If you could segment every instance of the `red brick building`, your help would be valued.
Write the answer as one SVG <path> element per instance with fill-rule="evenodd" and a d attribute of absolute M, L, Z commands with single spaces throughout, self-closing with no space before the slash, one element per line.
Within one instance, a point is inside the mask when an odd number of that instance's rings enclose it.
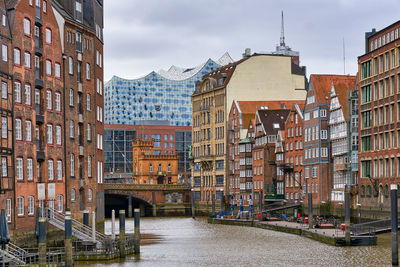
<path fill-rule="evenodd" d="M 103 179 L 104 154 L 103 150 L 104 130 L 103 120 L 104 116 L 103 109 L 103 64 L 102 60 L 103 40 L 102 32 L 103 24 L 103 8 L 101 2 L 90 0 L 83 9 L 81 1 L 76 1 L 75 5 L 70 5 L 65 1 L 60 0 L 51 2 L 58 16 L 62 16 L 63 21 L 59 23 L 62 32 L 63 48 L 64 93 L 63 102 L 65 118 L 64 145 L 66 149 L 65 159 L 67 208 L 71 210 L 74 217 L 81 218 L 83 210 L 96 211 L 99 219 L 103 217 L 104 196 L 102 187 Z"/>
<path fill-rule="evenodd" d="M 280 149 L 285 151 L 284 152 L 280 159 L 280 163 L 278 164 L 277 175 L 284 175 L 285 183 L 285 199 L 290 202 L 301 200 L 303 191 L 302 184 L 304 172 L 303 167 L 303 118 L 302 111 L 304 107 L 304 103 L 299 105 L 295 104 L 290 108 L 290 113 L 286 120 L 285 124 L 284 135 L 283 133 L 278 137 L 278 139 L 281 135 L 284 141 Z M 277 160 L 278 162 L 278 155 Z"/>
<path fill-rule="evenodd" d="M 192 140 L 191 130 L 190 126 L 149 125 L 148 125 L 105 125 L 105 172 L 107 177 L 111 177 L 115 174 L 122 175 L 124 172 L 128 176 L 132 171 L 132 140 L 137 138 L 146 141 L 154 140 L 153 155 L 169 155 L 173 154 L 178 156 L 178 179 L 180 183 L 184 183 L 190 181 L 191 174 L 190 169 L 189 153 Z"/>
<path fill-rule="evenodd" d="M 87 172 L 79 172 L 80 159 L 91 157 L 93 163 L 103 161 L 102 146 L 103 139 L 102 110 L 102 92 L 94 96 L 95 81 L 102 78 L 102 40 L 103 16 L 102 1 L 86 1 L 84 10 L 82 1 L 30 1 L 5 1 L 6 6 L 2 6 L 2 53 L 1 75 L 2 79 L 2 148 L 0 152 L 2 159 L 2 172 L 0 202 L 1 207 L 6 209 L 12 231 L 34 230 L 37 207 L 50 207 L 62 212 L 70 208 L 75 217 L 82 218 L 78 211 L 83 209 L 96 210 L 99 220 L 104 216 L 102 188 L 96 184 L 102 183 L 103 171 L 102 166 L 83 165 Z M 82 179 L 75 183 L 86 195 L 74 206 L 71 200 L 77 195 L 69 190 L 69 186 L 74 184 L 74 176 L 70 170 L 76 171 L 76 177 L 82 173 Z M 87 142 L 82 139 L 85 131 L 85 136 L 98 136 L 97 142 Z M 76 157 L 72 161 L 77 167 L 72 168 L 70 155 L 76 153 Z M 12 178 L 14 188 L 10 188 L 8 178 Z M 91 179 L 89 174 L 92 170 L 97 179 Z M 98 108 L 96 124 L 94 103 Z M 73 73 L 70 73 L 70 61 L 71 57 Z M 87 52 L 96 48 L 99 53 Z M 76 90 L 77 94 L 67 94 L 72 90 Z M 91 93 L 94 98 L 85 96 Z M 84 103 L 90 103 L 90 109 Z M 80 69 L 83 74 L 79 77 Z"/>
<path fill-rule="evenodd" d="M 330 100 L 330 93 L 332 85 L 336 88 L 344 87 L 349 88 L 354 87 L 354 76 L 340 75 L 322 75 L 312 74 L 310 77 L 309 89 L 307 93 L 307 97 L 304 109 L 304 130 L 303 135 L 304 157 L 304 174 L 303 187 L 306 193 L 311 193 L 313 198 L 313 205 L 318 207 L 325 202 L 330 201 L 330 195 L 333 181 L 332 172 L 333 164 L 331 155 L 330 138 L 328 131 L 328 124 Z M 308 200 L 307 196 L 304 200 L 306 204 Z"/>
<path fill-rule="evenodd" d="M 12 46 L 14 65 L 13 73 L 14 77 L 14 134 L 15 144 L 14 149 L 16 212 L 15 230 L 32 229 L 35 224 L 35 207 L 47 205 L 64 212 L 65 198 L 65 178 L 63 170 L 64 158 L 64 153 L 61 133 L 64 131 L 63 123 L 62 102 L 63 83 L 61 72 L 62 49 L 58 24 L 50 4 L 36 5 L 31 1 L 17 1 L 14 5 L 9 7 L 9 17 L 13 35 Z"/>
<path fill-rule="evenodd" d="M 133 140 L 132 148 L 133 156 L 133 163 L 132 167 L 133 171 L 133 183 L 142 184 L 176 184 L 178 181 L 178 157 L 175 153 L 165 154 L 154 154 L 154 140 L 148 141 L 141 139 Z"/>
<path fill-rule="evenodd" d="M 1 89 L 1 96 L 0 100 L 1 110 L 1 139 L 0 152 L 1 164 L 0 197 L 0 208 L 5 209 L 10 229 L 14 229 L 15 216 L 16 214 L 12 208 L 15 207 L 14 188 L 14 163 L 12 155 L 13 151 L 13 137 L 12 133 L 13 125 L 13 83 L 12 78 L 13 66 L 13 62 L 12 58 L 13 54 L 11 38 L 10 23 L 7 16 L 5 3 L 3 0 L 0 4 L 1 10 L 0 15 L 2 19 L 2 22 L 0 26 L 0 41 L 2 49 L 0 69 Z"/>
<path fill-rule="evenodd" d="M 391 206 L 389 196 L 390 184 L 399 184 L 400 166 L 399 148 L 400 136 L 400 127 L 399 123 L 400 107 L 399 103 L 400 81 L 399 63 L 400 59 L 400 41 L 399 36 L 400 22 L 398 21 L 377 32 L 374 28 L 371 32 L 367 32 L 365 38 L 365 53 L 358 58 L 359 70 L 358 76 L 359 98 L 359 116 L 360 120 L 359 133 L 359 165 L 360 169 L 359 190 L 359 202 L 362 208 L 376 210 L 387 209 Z"/>

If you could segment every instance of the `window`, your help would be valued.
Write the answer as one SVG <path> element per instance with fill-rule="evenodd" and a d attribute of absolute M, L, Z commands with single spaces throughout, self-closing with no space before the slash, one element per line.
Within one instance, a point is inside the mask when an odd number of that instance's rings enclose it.
<path fill-rule="evenodd" d="M 61 160 L 57 160 L 57 180 L 62 180 L 62 162 Z"/>
<path fill-rule="evenodd" d="M 327 157 L 328 155 L 328 149 L 326 147 L 322 147 L 321 150 L 321 157 Z"/>
<path fill-rule="evenodd" d="M 91 109 L 91 98 L 90 94 L 87 94 L 86 101 L 87 99 L 86 107 L 89 112 Z"/>
<path fill-rule="evenodd" d="M 47 108 L 49 110 L 53 109 L 52 108 L 52 92 L 49 90 L 46 91 Z"/>
<path fill-rule="evenodd" d="M 87 131 L 87 141 L 91 141 L 91 124 L 88 124 Z"/>
<path fill-rule="evenodd" d="M 90 80 L 90 64 L 88 63 L 86 63 L 86 79 L 89 80 Z"/>
<path fill-rule="evenodd" d="M 71 176 L 75 176 L 74 159 L 74 154 L 71 154 L 70 157 L 70 174 Z"/>
<path fill-rule="evenodd" d="M 102 65 L 102 57 L 101 53 L 97 50 L 96 51 L 96 63 L 101 69 Z"/>
<path fill-rule="evenodd" d="M 327 110 L 325 109 L 321 109 L 320 112 L 320 117 L 326 117 L 327 115 Z"/>
<path fill-rule="evenodd" d="M 21 158 L 17 158 L 16 161 L 16 175 L 18 180 L 22 180 L 23 178 L 23 159 Z"/>
<path fill-rule="evenodd" d="M 33 180 L 33 167 L 32 158 L 28 158 L 27 161 L 27 179 L 29 180 Z"/>
<path fill-rule="evenodd" d="M 48 180 L 53 180 L 54 178 L 54 169 L 53 160 L 48 160 Z"/>
<path fill-rule="evenodd" d="M 63 195 L 58 195 L 57 198 L 57 207 L 59 212 L 63 212 Z"/>
<path fill-rule="evenodd" d="M 97 120 L 100 122 L 104 121 L 103 120 L 103 118 L 102 107 L 98 106 L 97 107 Z"/>
<path fill-rule="evenodd" d="M 88 189 L 88 202 L 91 202 L 93 198 L 93 194 L 92 189 Z"/>
<path fill-rule="evenodd" d="M 69 73 L 71 75 L 73 75 L 73 61 L 72 57 L 69 57 L 68 59 Z"/>
<path fill-rule="evenodd" d="M 15 102 L 17 103 L 21 103 L 21 83 L 19 82 L 15 82 L 14 84 L 15 98 Z"/>
<path fill-rule="evenodd" d="M 45 30 L 45 40 L 47 44 L 51 44 L 52 40 L 52 33 L 51 29 L 47 28 Z"/>
<path fill-rule="evenodd" d="M 8 89 L 7 82 L 2 81 L 1 84 L 1 95 L 2 99 L 7 99 L 8 97 Z"/>
<path fill-rule="evenodd" d="M 28 120 L 25 122 L 26 126 L 25 124 L 26 128 L 26 141 L 31 142 L 32 140 L 32 132 L 31 121 Z"/>
<path fill-rule="evenodd" d="M 24 214 L 24 197 L 21 197 L 21 196 L 17 198 L 17 212 L 18 216 L 23 216 Z"/>
<path fill-rule="evenodd" d="M 46 13 L 47 11 L 47 5 L 46 1 L 43 1 L 43 12 Z"/>
<path fill-rule="evenodd" d="M 31 36 L 29 35 L 31 35 L 31 31 L 30 20 L 26 18 L 24 18 L 24 34 Z"/>
<path fill-rule="evenodd" d="M 28 84 L 26 84 L 25 87 L 25 104 L 31 106 L 31 86 Z"/>
<path fill-rule="evenodd" d="M 28 215 L 33 215 L 34 213 L 34 197 L 32 196 L 28 196 Z"/>
<path fill-rule="evenodd" d="M 103 136 L 101 134 L 97 134 L 97 149 L 98 149 L 102 150 L 103 148 Z"/>
<path fill-rule="evenodd" d="M 2 60 L 6 62 L 8 61 L 8 46 L 3 44 L 2 45 Z"/>
<path fill-rule="evenodd" d="M 321 130 L 321 139 L 327 139 L 327 130 Z"/>
<path fill-rule="evenodd" d="M 11 199 L 7 199 L 6 202 L 6 211 L 7 221 L 10 222 L 11 222 L 12 210 L 12 204 Z"/>
<path fill-rule="evenodd" d="M 24 55 L 24 63 L 26 68 L 30 69 L 31 67 L 31 56 L 29 52 L 25 52 Z"/>
<path fill-rule="evenodd" d="M 82 6 L 80 2 L 79 1 L 75 1 L 75 17 L 77 21 L 81 22 L 82 21 L 81 17 L 82 19 Z"/>
<path fill-rule="evenodd" d="M 21 65 L 21 60 L 20 55 L 21 57 L 20 53 L 21 54 L 20 50 L 18 48 L 14 48 L 14 64 L 18 66 Z"/>
<path fill-rule="evenodd" d="M 7 124 L 7 117 L 1 117 L 1 138 L 7 138 L 7 129 L 8 131 Z"/>
<path fill-rule="evenodd" d="M 61 94 L 57 92 L 55 94 L 55 110 L 57 111 L 61 111 Z"/>
<path fill-rule="evenodd" d="M 61 67 L 59 63 L 55 63 L 55 76 L 56 78 L 60 78 L 61 76 L 60 70 L 61 72 Z"/>
<path fill-rule="evenodd" d="M 1 165 L 2 163 L 1 169 L 2 167 L 2 177 L 7 177 L 8 175 L 8 170 L 7 157 L 2 157 L 1 160 Z"/>
<path fill-rule="evenodd" d="M 61 145 L 62 140 L 61 133 L 61 126 L 57 125 L 56 128 L 56 145 Z"/>
<path fill-rule="evenodd" d="M 97 182 L 100 184 L 104 183 L 103 182 L 103 162 L 98 161 L 97 164 Z"/>
<path fill-rule="evenodd" d="M 69 104 L 70 106 L 74 106 L 74 93 L 72 88 L 70 88 L 69 93 Z"/>
<path fill-rule="evenodd" d="M 371 100 L 371 85 L 368 85 L 361 88 L 361 103 L 363 103 L 370 102 Z"/>
<path fill-rule="evenodd" d="M 2 26 L 6 26 L 6 15 L 4 14 L 2 14 Z"/>
<path fill-rule="evenodd" d="M 46 60 L 46 75 L 51 76 L 52 72 L 52 64 L 50 60 Z"/>
<path fill-rule="evenodd" d="M 102 81 L 101 80 L 97 78 L 97 84 L 96 82 L 97 88 L 96 86 L 97 92 L 98 94 L 102 95 Z"/>
<path fill-rule="evenodd" d="M 70 125 L 69 129 L 70 133 L 70 138 L 74 138 L 74 121 L 72 120 L 70 120 Z"/>
<path fill-rule="evenodd" d="M 16 122 L 15 127 L 16 131 L 15 136 L 16 136 L 16 140 L 22 140 L 22 130 L 21 119 L 16 119 L 15 122 Z"/>
<path fill-rule="evenodd" d="M 75 189 L 72 189 L 71 192 L 71 200 L 73 203 L 76 199 L 76 194 Z"/>
<path fill-rule="evenodd" d="M 47 143 L 49 144 L 53 144 L 53 137 L 52 126 L 51 124 L 47 124 Z"/>
<path fill-rule="evenodd" d="M 89 155 L 87 159 L 88 173 L 88 177 L 92 177 L 92 168 L 91 164 L 92 166 L 91 160 L 91 156 Z"/>

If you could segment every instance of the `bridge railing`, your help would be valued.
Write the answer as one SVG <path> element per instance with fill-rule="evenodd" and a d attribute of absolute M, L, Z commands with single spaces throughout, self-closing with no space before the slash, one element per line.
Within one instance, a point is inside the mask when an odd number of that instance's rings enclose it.
<path fill-rule="evenodd" d="M 127 183 L 129 184 L 121 183 L 111 183 L 105 182 L 105 189 L 120 189 L 141 190 L 166 190 L 164 191 L 173 190 L 190 190 L 190 185 L 184 184 L 135 184 Z"/>

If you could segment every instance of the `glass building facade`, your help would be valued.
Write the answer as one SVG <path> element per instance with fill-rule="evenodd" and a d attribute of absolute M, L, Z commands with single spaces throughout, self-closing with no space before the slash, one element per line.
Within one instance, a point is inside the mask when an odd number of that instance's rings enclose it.
<path fill-rule="evenodd" d="M 136 138 L 136 130 L 120 130 L 105 130 L 104 133 L 105 138 L 104 143 L 104 157 L 105 162 L 104 173 L 132 173 L 132 140 Z"/>
<path fill-rule="evenodd" d="M 108 82 L 104 86 L 104 108 L 105 124 L 111 124 L 144 125 L 155 125 L 166 124 L 172 126 L 191 126 L 192 120 L 191 95 L 195 88 L 196 81 L 201 80 L 202 76 L 221 66 L 233 62 L 227 53 L 216 62 L 210 59 L 205 63 L 193 68 L 181 68 L 173 66 L 167 71 L 152 72 L 144 77 L 136 79 L 130 80 L 125 79 L 115 76 Z"/>

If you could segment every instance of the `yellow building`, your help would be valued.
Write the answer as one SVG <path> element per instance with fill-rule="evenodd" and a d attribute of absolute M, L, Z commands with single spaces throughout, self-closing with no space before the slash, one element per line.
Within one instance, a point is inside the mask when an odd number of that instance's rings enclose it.
<path fill-rule="evenodd" d="M 192 170 L 192 186 L 195 193 L 195 201 L 210 202 L 214 194 L 218 200 L 226 192 L 227 182 L 226 150 L 227 146 L 227 121 L 233 100 L 242 101 L 249 101 L 262 100 L 266 101 L 299 100 L 304 100 L 306 96 L 305 86 L 306 82 L 304 70 L 294 63 L 293 57 L 289 56 L 269 54 L 245 54 L 245 58 L 222 67 L 204 76 L 202 80 L 197 82 L 195 91 L 192 96 L 192 152 L 194 163 Z"/>

